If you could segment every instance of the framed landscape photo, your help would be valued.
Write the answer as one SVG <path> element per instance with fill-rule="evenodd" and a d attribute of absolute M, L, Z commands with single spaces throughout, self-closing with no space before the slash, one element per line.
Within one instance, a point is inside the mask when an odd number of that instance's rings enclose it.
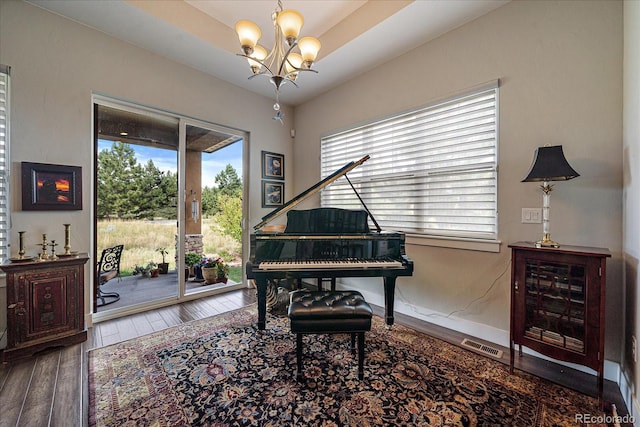
<path fill-rule="evenodd" d="M 278 207 L 283 205 L 284 195 L 284 182 L 274 181 L 262 181 L 263 186 L 262 189 L 262 207 Z"/>
<path fill-rule="evenodd" d="M 284 170 L 284 155 L 265 151 L 262 151 L 262 179 L 283 180 L 285 179 Z"/>
<path fill-rule="evenodd" d="M 26 162 L 22 162 L 21 166 L 22 172 L 22 210 L 82 210 L 82 186 L 81 167 Z"/>

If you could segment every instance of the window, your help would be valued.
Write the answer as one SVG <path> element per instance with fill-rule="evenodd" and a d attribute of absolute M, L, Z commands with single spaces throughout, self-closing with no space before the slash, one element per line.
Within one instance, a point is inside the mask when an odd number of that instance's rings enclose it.
<path fill-rule="evenodd" d="M 370 159 L 349 173 L 349 179 L 384 230 L 402 231 L 410 235 L 495 241 L 497 237 L 497 151 L 498 81 L 470 92 L 392 117 L 326 136 L 321 139 L 321 173 L 324 178 L 350 161 L 369 155 Z M 351 209 L 362 208 L 347 180 L 341 179 L 324 189 L 321 196 L 321 205 Z"/>
<path fill-rule="evenodd" d="M 8 192 L 9 184 L 8 180 L 9 168 L 8 151 L 9 129 L 9 75 L 10 67 L 0 64 L 0 262 L 4 262 L 8 256 L 8 236 L 9 228 L 8 215 L 9 211 L 8 202 L 9 197 Z"/>

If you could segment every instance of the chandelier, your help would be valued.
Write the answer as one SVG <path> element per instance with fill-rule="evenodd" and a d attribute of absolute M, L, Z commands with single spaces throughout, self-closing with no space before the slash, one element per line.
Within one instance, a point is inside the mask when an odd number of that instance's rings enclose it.
<path fill-rule="evenodd" d="M 277 114 L 272 119 L 282 122 L 284 115 L 280 110 L 279 99 L 279 91 L 282 84 L 289 82 L 298 87 L 295 81 L 300 71 L 307 71 L 318 72 L 311 68 L 321 46 L 319 40 L 313 37 L 305 37 L 298 39 L 299 34 L 304 22 L 302 15 L 294 10 L 283 10 L 281 0 L 278 0 L 278 6 L 271 16 L 275 32 L 274 46 L 268 54 L 265 48 L 257 43 L 262 34 L 260 28 L 253 22 L 246 20 L 237 21 L 235 28 L 244 54 L 237 54 L 246 58 L 253 73 L 249 79 L 259 76 L 267 76 L 275 87 L 276 101 L 273 107 Z M 297 47 L 299 52 L 293 51 Z"/>

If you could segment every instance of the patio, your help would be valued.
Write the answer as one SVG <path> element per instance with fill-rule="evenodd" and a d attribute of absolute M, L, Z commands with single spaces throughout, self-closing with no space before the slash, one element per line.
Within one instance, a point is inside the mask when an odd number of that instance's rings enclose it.
<path fill-rule="evenodd" d="M 120 300 L 114 303 L 99 307 L 96 312 L 103 312 L 109 310 L 143 303 L 178 295 L 178 275 L 176 270 L 172 270 L 166 274 L 151 278 L 138 276 L 129 276 L 112 279 L 103 286 L 103 291 L 108 292 L 117 292 L 120 296 Z M 208 290 L 229 287 L 238 283 L 229 280 L 227 284 L 221 283 L 212 284 L 208 285 L 203 282 L 196 282 L 191 278 L 186 281 L 186 294 Z"/>

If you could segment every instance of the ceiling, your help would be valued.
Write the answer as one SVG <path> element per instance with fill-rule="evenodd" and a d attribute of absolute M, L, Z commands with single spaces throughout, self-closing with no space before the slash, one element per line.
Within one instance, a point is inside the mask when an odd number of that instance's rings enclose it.
<path fill-rule="evenodd" d="M 241 19 L 250 19 L 261 27 L 263 35 L 260 43 L 269 49 L 274 44 L 270 16 L 277 6 L 277 0 L 26 0 L 31 3 L 100 31 L 264 96 L 274 97 L 274 89 L 267 79 L 258 78 L 247 80 L 251 72 L 245 59 L 236 55 L 241 50 L 234 29 L 236 22 Z M 303 15 L 305 20 L 300 36 L 316 36 L 323 43 L 314 67 L 319 73 L 303 73 L 298 79 L 299 87 L 284 85 L 281 89 L 280 102 L 296 106 L 361 73 L 407 52 L 508 2 L 507 0 L 283 0 L 284 9 L 296 9 Z"/>
<path fill-rule="evenodd" d="M 179 132 L 177 120 L 164 120 L 149 114 L 144 114 L 99 104 L 97 110 L 97 134 L 100 139 L 173 150 L 178 150 Z M 242 139 L 240 136 L 211 129 L 207 129 L 191 125 L 186 125 L 186 150 L 210 153 Z"/>

